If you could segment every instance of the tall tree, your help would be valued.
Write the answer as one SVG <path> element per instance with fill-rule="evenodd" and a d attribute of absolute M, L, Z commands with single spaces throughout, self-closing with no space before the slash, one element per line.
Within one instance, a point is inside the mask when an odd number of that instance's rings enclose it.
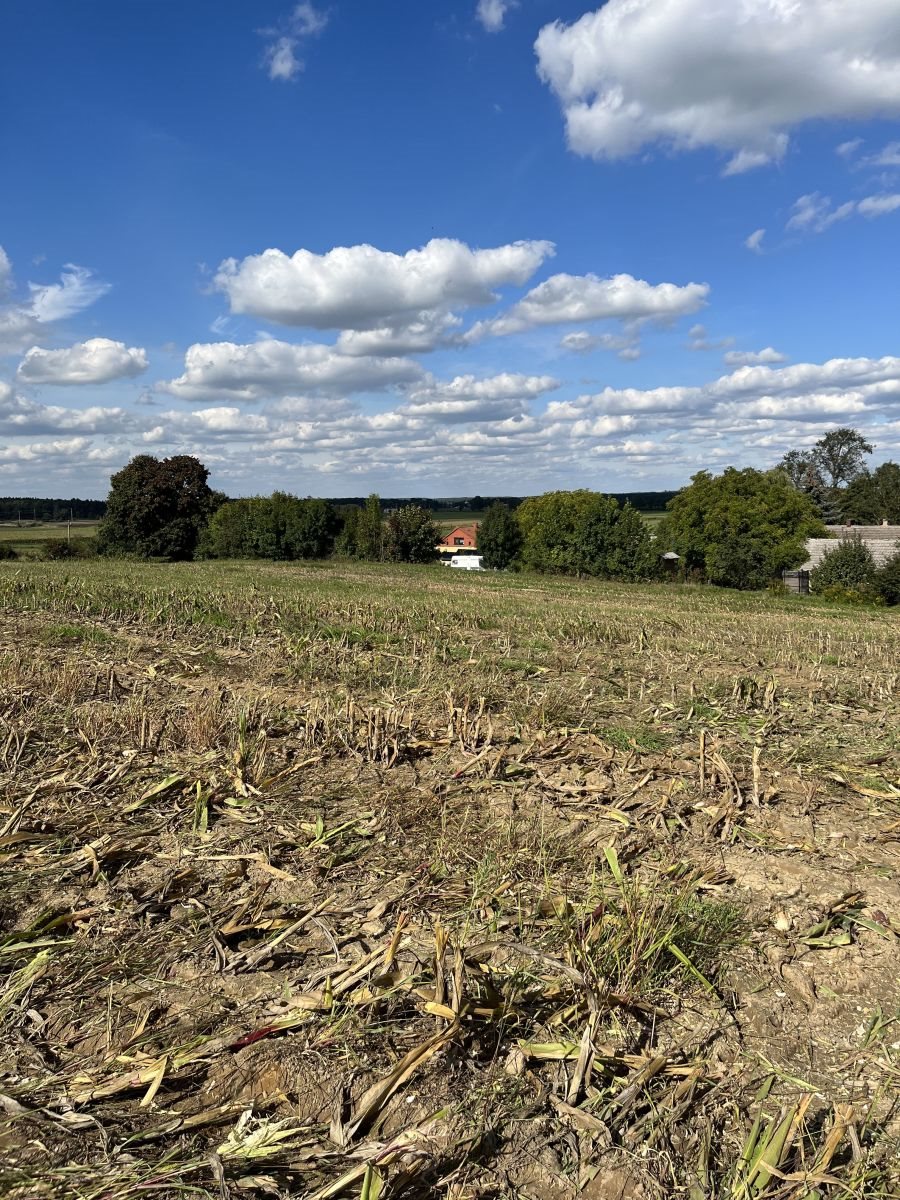
<path fill-rule="evenodd" d="M 440 538 L 440 531 L 431 518 L 430 512 L 422 506 L 413 504 L 403 506 L 390 515 L 387 524 L 387 557 L 393 561 L 419 564 L 433 562 L 437 557 L 437 545 Z"/>
<path fill-rule="evenodd" d="M 701 471 L 668 505 L 665 534 L 667 541 L 684 557 L 686 568 L 697 572 L 712 583 L 743 589 L 762 588 L 782 571 L 798 566 L 806 557 L 805 540 L 826 533 L 812 500 L 793 486 L 782 470 L 765 471 L 729 468 L 719 477 Z"/>
<path fill-rule="evenodd" d="M 838 488 L 851 482 L 866 471 L 865 456 L 873 452 L 874 446 L 857 431 L 848 427 L 842 427 L 826 433 L 816 444 L 814 450 L 815 463 L 832 488 Z"/>
<path fill-rule="evenodd" d="M 98 551 L 108 555 L 135 555 L 142 558 L 159 557 L 175 560 L 192 558 L 205 525 L 223 497 L 208 487 L 208 469 L 193 456 L 181 455 L 159 460 L 149 455 L 138 455 L 112 477 L 105 516 L 98 530 Z"/>
<path fill-rule="evenodd" d="M 482 520 L 478 530 L 477 545 L 485 566 L 492 569 L 507 569 L 517 558 L 521 550 L 522 536 L 516 519 L 507 506 L 500 501 L 496 501 L 489 507 Z"/>

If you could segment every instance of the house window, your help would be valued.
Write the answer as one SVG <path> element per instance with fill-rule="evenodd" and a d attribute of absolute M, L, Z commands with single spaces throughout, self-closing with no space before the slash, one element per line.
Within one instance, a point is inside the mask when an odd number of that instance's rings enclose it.
<path fill-rule="evenodd" d="M 454 545 L 461 546 L 465 545 L 465 539 L 462 537 L 454 537 Z"/>

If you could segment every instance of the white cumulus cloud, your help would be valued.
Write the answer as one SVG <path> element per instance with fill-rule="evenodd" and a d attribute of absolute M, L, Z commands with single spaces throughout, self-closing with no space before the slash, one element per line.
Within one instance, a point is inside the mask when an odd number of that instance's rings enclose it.
<path fill-rule="evenodd" d="M 900 114 L 900 23 L 892 0 L 610 0 L 604 6 L 569 25 L 557 21 L 542 28 L 535 44 L 539 75 L 556 94 L 564 112 L 569 145 L 578 154 L 613 159 L 635 154 L 648 145 L 661 144 L 683 150 L 709 146 L 732 154 L 726 171 L 734 173 L 783 158 L 791 129 L 805 122 L 822 119 L 863 119 Z"/>
<path fill-rule="evenodd" d="M 286 325 L 320 329 L 373 330 L 402 327 L 435 320 L 434 315 L 460 307 L 491 304 L 500 285 L 523 285 L 555 250 L 548 241 L 522 241 L 489 249 L 474 249 L 454 239 L 433 239 L 421 248 L 398 254 L 366 245 L 337 247 L 320 256 L 302 248 L 290 256 L 275 248 L 240 260 L 226 259 L 215 276 L 215 285 L 227 295 L 232 312 L 249 314 Z"/>
<path fill-rule="evenodd" d="M 697 311 L 704 306 L 710 289 L 708 284 L 691 283 L 681 286 L 667 282 L 654 285 L 625 273 L 604 279 L 591 274 L 580 276 L 557 274 L 535 287 L 507 311 L 492 319 L 477 323 L 467 336 L 471 340 L 487 335 L 506 335 L 541 326 L 606 319 L 634 322 L 649 320 L 668 321 Z"/>
<path fill-rule="evenodd" d="M 750 234 L 746 239 L 744 244 L 747 249 L 758 254 L 762 253 L 762 244 L 766 232 L 765 228 L 759 228 Z"/>
<path fill-rule="evenodd" d="M 24 382 L 63 385 L 100 384 L 119 379 L 133 377 L 143 372 L 148 366 L 146 351 L 138 347 L 128 347 L 123 343 L 98 336 L 65 349 L 51 350 L 33 347 L 27 352 L 17 371 L 17 377 Z"/>

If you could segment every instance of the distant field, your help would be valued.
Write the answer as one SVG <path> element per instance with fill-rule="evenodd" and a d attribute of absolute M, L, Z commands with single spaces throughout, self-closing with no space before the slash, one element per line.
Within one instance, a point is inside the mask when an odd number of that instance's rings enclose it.
<path fill-rule="evenodd" d="M 15 525 L 10 523 L 0 524 L 0 541 L 14 543 L 16 552 L 22 557 L 30 558 L 37 557 L 43 544 L 48 541 L 58 539 L 66 539 L 69 534 L 69 525 L 65 522 L 47 522 L 43 523 Z M 95 535 L 100 521 L 72 521 L 71 526 L 71 538 L 84 539 Z"/>
<path fill-rule="evenodd" d="M 69 526 L 67 522 L 24 524 L 20 526 L 13 524 L 0 524 L 0 540 L 27 541 L 37 541 L 67 536 Z M 95 535 L 99 521 L 72 521 L 71 526 L 72 535 L 81 537 Z"/>
<path fill-rule="evenodd" d="M 438 510 L 432 512 L 432 517 L 444 533 L 461 524 L 479 523 L 484 517 L 484 511 L 460 510 Z M 641 512 L 641 517 L 652 529 L 667 515 L 665 511 L 654 511 L 652 512 Z"/>
<path fill-rule="evenodd" d="M 484 511 L 462 510 L 432 510 L 432 518 L 441 529 L 445 533 L 459 525 L 480 523 L 484 517 Z"/>

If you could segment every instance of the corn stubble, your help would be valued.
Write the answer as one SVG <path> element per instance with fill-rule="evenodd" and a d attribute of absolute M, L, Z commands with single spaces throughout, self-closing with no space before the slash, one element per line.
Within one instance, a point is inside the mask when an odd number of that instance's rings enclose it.
<path fill-rule="evenodd" d="M 898 1195 L 900 828 L 900 627 L 890 613 L 842 611 L 799 600 L 692 589 L 601 586 L 533 577 L 451 577 L 435 569 L 239 564 L 148 566 L 103 563 L 3 565 L 0 585 L 0 1192 L 20 1200 L 123 1200 L 134 1197 L 604 1196 L 831 1200 Z M 847 882 L 838 894 L 814 893 L 838 872 Z"/>

